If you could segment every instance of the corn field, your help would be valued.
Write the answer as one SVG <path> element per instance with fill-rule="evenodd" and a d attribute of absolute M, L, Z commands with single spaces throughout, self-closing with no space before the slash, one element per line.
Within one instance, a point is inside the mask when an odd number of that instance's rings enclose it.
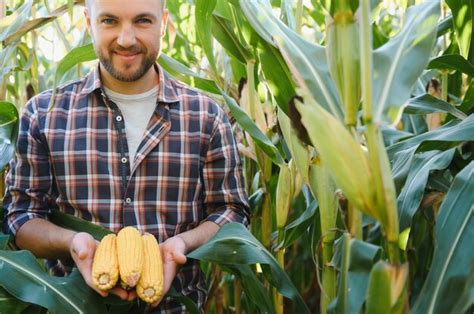
<path fill-rule="evenodd" d="M 474 213 L 474 44 L 473 27 L 474 3 L 470 0 L 178 0 L 167 1 L 170 19 L 159 63 L 169 74 L 216 99 L 231 117 L 244 167 L 244 175 L 252 213 L 250 229 L 237 224 L 226 224 L 210 242 L 187 255 L 201 261 L 210 293 L 204 309 L 205 313 L 474 313 Z M 55 88 L 88 73 L 97 60 L 83 18 L 83 1 L 18 1 L 0 0 L 0 72 L 0 166 L 4 171 L 14 153 L 19 111 L 29 98 L 42 91 Z M 27 251 L 16 251 L 9 236 L 0 233 L 0 313 L 127 313 L 132 304 L 114 297 L 103 298 L 87 287 L 77 270 L 64 279 L 49 276 L 40 260 Z M 90 232 L 98 240 L 111 231 L 59 212 L 53 212 L 52 222 L 70 229 Z M 184 303 L 191 314 L 198 312 L 193 302 L 172 290 L 169 295 Z"/>

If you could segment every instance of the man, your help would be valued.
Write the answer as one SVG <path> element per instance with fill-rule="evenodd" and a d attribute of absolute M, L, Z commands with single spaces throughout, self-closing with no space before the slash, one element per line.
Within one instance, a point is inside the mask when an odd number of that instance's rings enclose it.
<path fill-rule="evenodd" d="M 59 274 L 69 271 L 66 261 L 70 256 L 88 284 L 103 296 L 109 294 L 95 289 L 91 280 L 91 264 L 97 243 L 88 233 L 77 233 L 57 226 L 46 220 L 52 209 L 57 209 L 104 226 L 115 232 L 126 226 L 136 226 L 140 231 L 154 234 L 160 243 L 163 258 L 165 292 L 173 284 L 178 291 L 190 297 L 201 307 L 205 299 L 206 292 L 204 278 L 196 261 L 187 261 L 185 254 L 205 243 L 216 233 L 221 225 L 233 221 L 248 224 L 249 209 L 241 175 L 241 166 L 236 144 L 228 121 L 223 112 L 211 99 L 169 78 L 155 62 L 159 54 L 168 16 L 164 0 L 91 0 L 86 3 L 85 15 L 95 50 L 100 62 L 97 68 L 85 78 L 58 89 L 53 109 L 49 111 L 48 106 L 52 93 L 46 90 L 28 102 L 22 114 L 16 155 L 7 178 L 7 189 L 4 201 L 6 209 L 5 230 L 14 236 L 16 245 L 20 248 L 31 250 L 36 256 L 49 259 L 48 265 L 52 273 Z M 167 298 L 159 303 L 159 310 L 176 313 L 184 311 L 184 307 Z M 110 291 L 123 299 L 133 300 L 136 294 L 117 287 Z"/>

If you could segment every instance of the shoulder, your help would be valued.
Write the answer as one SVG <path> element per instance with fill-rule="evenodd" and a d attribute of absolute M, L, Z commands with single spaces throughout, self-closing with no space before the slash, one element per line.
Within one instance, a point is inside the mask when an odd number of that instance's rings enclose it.
<path fill-rule="evenodd" d="M 60 85 L 55 90 L 51 89 L 46 90 L 34 96 L 26 103 L 25 109 L 31 111 L 41 113 L 46 113 L 58 109 L 68 109 L 71 105 L 76 99 L 85 98 L 93 91 L 87 89 L 86 84 L 88 77 L 83 77 L 83 78 Z"/>

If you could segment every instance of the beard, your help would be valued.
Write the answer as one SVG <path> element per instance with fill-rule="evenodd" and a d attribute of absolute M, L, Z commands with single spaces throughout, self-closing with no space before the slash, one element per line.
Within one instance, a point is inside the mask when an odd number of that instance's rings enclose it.
<path fill-rule="evenodd" d="M 120 46 L 115 46 L 110 48 L 107 55 L 97 48 L 96 53 L 100 62 L 111 76 L 117 80 L 124 82 L 133 82 L 138 80 L 143 77 L 155 62 L 158 54 L 153 52 L 150 53 L 145 49 L 138 46 L 133 46 L 128 48 L 124 48 Z M 137 53 L 142 53 L 144 56 L 139 66 L 135 71 L 131 72 L 126 72 L 134 65 L 128 64 L 125 65 L 125 71 L 120 70 L 118 67 L 114 66 L 112 58 L 113 58 L 114 52 L 126 52 L 134 54 Z"/>

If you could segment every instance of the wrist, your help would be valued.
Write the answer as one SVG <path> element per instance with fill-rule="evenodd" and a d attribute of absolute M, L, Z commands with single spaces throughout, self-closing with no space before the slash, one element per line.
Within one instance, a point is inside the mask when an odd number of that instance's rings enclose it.
<path fill-rule="evenodd" d="M 179 239 L 183 244 L 184 252 L 182 253 L 186 254 L 188 251 L 188 245 L 186 239 L 182 235 L 178 234 L 179 235 L 175 235 L 175 238 Z"/>

